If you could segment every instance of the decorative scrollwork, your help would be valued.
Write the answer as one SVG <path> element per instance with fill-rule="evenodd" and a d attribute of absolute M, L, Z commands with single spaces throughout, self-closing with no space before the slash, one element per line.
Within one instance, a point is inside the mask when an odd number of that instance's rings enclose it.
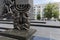
<path fill-rule="evenodd" d="M 20 5 L 16 6 L 16 8 L 14 12 L 16 15 L 14 17 L 15 21 L 14 19 L 14 23 L 15 27 L 14 25 L 15 29 L 16 29 L 16 28 L 20 30 L 25 30 L 29 30 L 30 25 L 28 19 L 28 14 L 25 12 L 29 11 L 30 7 L 30 5 L 28 4 L 18 4 Z M 20 26 L 20 29 L 19 28 Z"/>
<path fill-rule="evenodd" d="M 28 16 L 27 12 L 28 12 L 30 8 L 30 4 L 16 4 L 15 0 L 5 0 L 5 6 L 7 11 L 5 15 L 9 14 L 10 15 L 11 14 L 10 18 L 12 15 L 14 24 L 14 29 L 21 30 L 29 30 L 30 26 L 28 18 Z M 4 11 L 4 13 L 5 13 L 5 12 Z"/>
<path fill-rule="evenodd" d="M 26 12 L 30 9 L 30 5 L 28 4 L 18 4 L 20 5 L 16 5 L 16 9 L 21 12 Z"/>

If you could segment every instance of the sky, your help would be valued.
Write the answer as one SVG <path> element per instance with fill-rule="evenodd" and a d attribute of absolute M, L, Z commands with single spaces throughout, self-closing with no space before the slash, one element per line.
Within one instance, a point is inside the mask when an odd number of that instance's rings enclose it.
<path fill-rule="evenodd" d="M 60 2 L 60 0 L 33 0 L 33 3 L 36 4 L 45 4 L 51 2 Z"/>

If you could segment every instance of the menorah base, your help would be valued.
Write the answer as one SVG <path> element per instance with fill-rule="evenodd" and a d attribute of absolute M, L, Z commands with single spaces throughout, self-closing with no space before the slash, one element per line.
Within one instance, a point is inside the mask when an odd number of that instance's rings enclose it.
<path fill-rule="evenodd" d="M 30 40 L 30 39 L 36 31 L 35 29 L 30 29 L 29 31 L 25 31 L 13 30 L 9 30 L 4 32 L 0 32 L 0 35 L 7 37 L 16 39 L 21 40 Z"/>

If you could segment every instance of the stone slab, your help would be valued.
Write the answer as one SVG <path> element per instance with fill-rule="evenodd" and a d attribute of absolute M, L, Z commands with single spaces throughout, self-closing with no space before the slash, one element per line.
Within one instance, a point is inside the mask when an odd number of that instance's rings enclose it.
<path fill-rule="evenodd" d="M 17 39 L 12 38 L 1 36 L 0 36 L 0 40 L 19 40 Z"/>
<path fill-rule="evenodd" d="M 9 30 L 4 32 L 0 32 L 0 35 L 12 38 L 20 40 L 27 40 L 31 38 L 32 36 L 36 31 L 35 29 L 31 29 L 28 31 L 23 31 L 13 30 Z"/>

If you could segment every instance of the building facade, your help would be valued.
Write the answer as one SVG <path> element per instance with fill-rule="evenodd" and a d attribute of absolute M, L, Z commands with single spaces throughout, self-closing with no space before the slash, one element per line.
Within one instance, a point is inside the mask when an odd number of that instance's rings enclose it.
<path fill-rule="evenodd" d="M 37 19 L 37 14 L 41 13 L 40 14 L 42 20 L 44 17 L 44 9 L 47 4 L 36 4 L 38 5 L 34 5 L 33 8 L 34 11 L 33 12 L 35 16 L 34 18 Z M 55 2 L 57 3 L 50 3 L 53 4 L 57 4 L 59 12 L 59 19 L 60 17 L 60 2 Z"/>
<path fill-rule="evenodd" d="M 35 15 L 35 19 L 37 19 L 37 14 L 40 14 L 42 20 L 44 12 L 43 11 L 45 7 L 45 5 L 41 4 L 37 4 L 39 5 L 34 5 L 33 8 L 34 12 L 33 12 Z"/>

